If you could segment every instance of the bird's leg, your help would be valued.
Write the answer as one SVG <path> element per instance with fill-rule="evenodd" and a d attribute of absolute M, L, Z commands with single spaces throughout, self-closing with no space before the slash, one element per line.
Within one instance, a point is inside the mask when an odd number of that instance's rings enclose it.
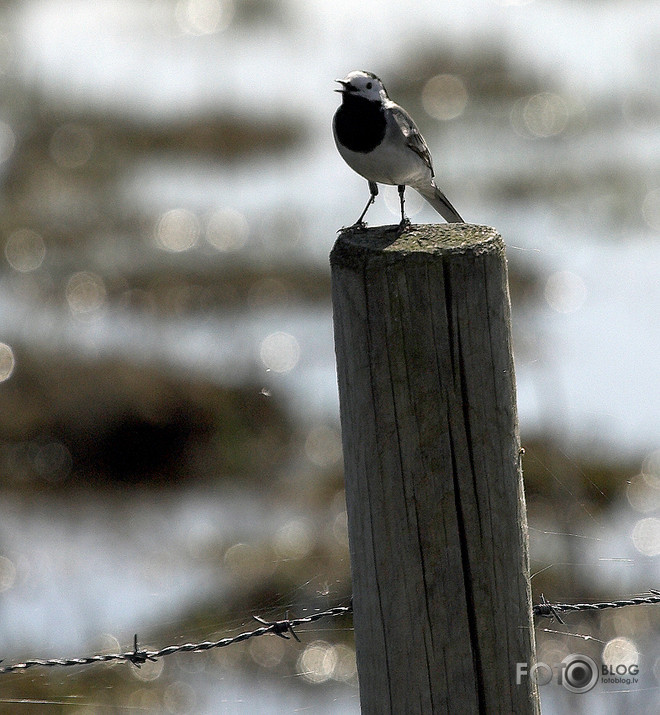
<path fill-rule="evenodd" d="M 353 228 L 366 228 L 366 225 L 363 220 L 369 207 L 374 203 L 375 199 L 378 194 L 378 188 L 375 182 L 368 181 L 370 193 L 370 197 L 362 213 L 358 219 L 353 226 Z"/>
<path fill-rule="evenodd" d="M 405 215 L 404 205 L 405 203 L 404 193 L 406 188 L 405 185 L 398 185 L 398 190 L 400 202 L 401 214 L 401 221 L 399 225 L 399 229 L 404 229 L 410 225 L 410 220 Z"/>

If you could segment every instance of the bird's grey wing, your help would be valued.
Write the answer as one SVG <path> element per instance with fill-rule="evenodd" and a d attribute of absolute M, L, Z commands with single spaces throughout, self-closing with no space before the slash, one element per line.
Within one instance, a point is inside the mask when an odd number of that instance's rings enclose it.
<path fill-rule="evenodd" d="M 433 177 L 434 175 L 431 156 L 427 145 L 421 133 L 410 115 L 400 106 L 392 102 L 389 107 L 395 120 L 403 134 L 410 149 L 419 155 L 424 161 L 430 170 Z"/>

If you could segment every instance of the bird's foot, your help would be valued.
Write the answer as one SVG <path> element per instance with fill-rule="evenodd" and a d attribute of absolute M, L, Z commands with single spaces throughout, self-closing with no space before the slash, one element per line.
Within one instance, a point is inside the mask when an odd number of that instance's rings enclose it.
<path fill-rule="evenodd" d="M 344 226 L 337 230 L 337 233 L 342 233 L 348 231 L 363 231 L 367 230 L 367 225 L 364 221 L 359 221 L 349 226 Z"/>
<path fill-rule="evenodd" d="M 411 220 L 407 217 L 403 217 L 398 225 L 398 229 L 397 229 L 399 234 L 403 233 L 406 229 L 410 228 L 411 224 Z"/>

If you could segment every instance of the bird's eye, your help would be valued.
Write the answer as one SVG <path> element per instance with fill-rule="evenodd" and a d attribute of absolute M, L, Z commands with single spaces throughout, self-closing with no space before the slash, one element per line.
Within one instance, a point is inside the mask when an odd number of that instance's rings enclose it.
<path fill-rule="evenodd" d="M 368 89 L 371 89 L 373 85 L 372 86 L 372 82 L 368 82 L 366 85 L 367 90 Z"/>

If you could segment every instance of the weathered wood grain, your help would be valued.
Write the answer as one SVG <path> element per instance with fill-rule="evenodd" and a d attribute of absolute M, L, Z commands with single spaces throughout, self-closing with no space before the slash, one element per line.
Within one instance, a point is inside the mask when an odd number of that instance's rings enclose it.
<path fill-rule="evenodd" d="M 334 318 L 353 585 L 355 635 L 362 710 L 368 713 L 538 713 L 537 692 L 528 681 L 515 685 L 516 662 L 532 662 L 534 645 L 528 566 L 527 529 L 520 459 L 506 266 L 503 241 L 492 228 L 455 224 L 411 227 L 400 235 L 391 227 L 342 231 L 331 254 Z"/>

